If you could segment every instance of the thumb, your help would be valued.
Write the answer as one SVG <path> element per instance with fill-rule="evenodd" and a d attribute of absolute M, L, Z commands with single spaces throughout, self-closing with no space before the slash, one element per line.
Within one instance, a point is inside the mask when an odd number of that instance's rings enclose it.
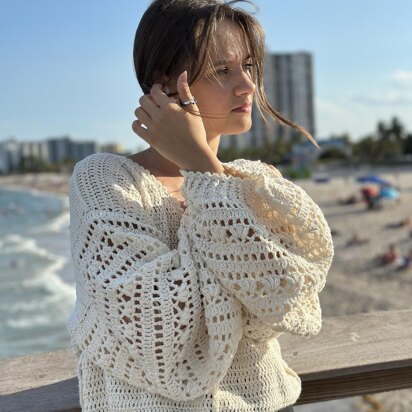
<path fill-rule="evenodd" d="M 177 91 L 180 99 L 180 103 L 184 102 L 193 98 L 194 97 L 191 92 L 189 85 L 187 81 L 187 71 L 183 71 L 185 72 L 181 73 L 177 80 Z M 195 104 L 191 104 L 190 103 L 189 108 L 197 110 L 197 105 Z M 188 107 L 188 106 L 184 106 L 184 107 Z"/>

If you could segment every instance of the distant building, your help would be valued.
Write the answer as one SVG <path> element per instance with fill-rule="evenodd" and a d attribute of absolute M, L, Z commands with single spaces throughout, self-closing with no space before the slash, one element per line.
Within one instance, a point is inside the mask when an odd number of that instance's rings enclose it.
<path fill-rule="evenodd" d="M 4 141 L 0 142 L 0 172 L 3 174 L 8 174 L 12 172 L 18 168 L 20 164 L 21 160 L 21 156 L 20 145 L 15 138 L 11 138 Z"/>
<path fill-rule="evenodd" d="M 267 75 L 267 93 L 268 99 L 272 106 L 279 112 L 306 129 L 311 135 L 315 136 L 314 101 L 312 56 L 310 53 L 302 52 L 290 54 L 273 54 L 268 56 L 266 63 L 265 77 Z M 293 135 L 299 133 L 289 127 L 284 127 L 276 123 L 274 127 L 273 135 L 277 138 L 281 138 L 289 142 Z"/>
<path fill-rule="evenodd" d="M 350 157 L 352 153 L 352 149 L 350 145 L 346 142 L 344 138 L 338 137 L 331 137 L 330 139 L 317 140 L 320 149 L 317 148 L 308 140 L 304 142 L 296 144 L 292 147 L 291 162 L 293 166 L 305 166 L 309 165 L 315 161 L 326 151 L 332 148 L 341 150 L 347 157 Z"/>
<path fill-rule="evenodd" d="M 26 159 L 40 159 L 46 163 L 55 164 L 67 161 L 72 161 L 77 162 L 90 155 L 98 152 L 98 144 L 94 141 L 74 141 L 68 136 L 63 136 L 48 139 L 44 141 L 19 142 L 13 138 L 0 142 L 0 173 L 8 174 L 19 168 Z M 115 145 L 112 145 L 111 148 L 119 148 Z"/>
<path fill-rule="evenodd" d="M 72 159 L 73 157 L 72 143 L 71 139 L 67 136 L 62 137 L 50 138 L 46 140 L 48 148 L 49 157 L 48 159 L 49 163 L 54 164 L 61 162 L 68 159 Z"/>
<path fill-rule="evenodd" d="M 124 153 L 124 148 L 122 144 L 116 143 L 108 143 L 99 146 L 99 152 L 108 153 L 120 154 Z"/>
<path fill-rule="evenodd" d="M 72 159 L 76 161 L 77 161 L 81 160 L 90 155 L 98 152 L 98 146 L 96 142 L 92 141 L 81 141 L 79 142 L 72 142 Z"/>
<path fill-rule="evenodd" d="M 264 80 L 264 88 L 269 102 L 274 109 L 306 129 L 311 135 L 315 136 L 315 123 L 312 55 L 306 52 L 297 53 L 267 54 L 266 58 Z M 261 146 L 265 142 L 272 142 L 279 138 L 289 142 L 293 136 L 300 134 L 294 129 L 270 120 L 267 126 L 255 106 L 252 115 L 253 126 L 250 132 L 227 139 L 227 136 L 222 136 L 221 147 L 226 148 L 230 146 L 240 148 L 252 146 Z"/>
<path fill-rule="evenodd" d="M 68 136 L 61 136 L 63 137 L 50 138 L 46 140 L 48 148 L 49 158 L 48 157 L 49 163 L 54 164 L 69 160 L 78 161 L 88 156 L 97 152 L 97 143 L 93 141 L 82 141 L 78 142 L 74 141 Z"/>
<path fill-rule="evenodd" d="M 47 142 L 43 141 L 38 142 L 20 142 L 20 148 L 21 156 L 24 158 L 36 158 L 48 162 L 49 158 L 49 154 Z"/>

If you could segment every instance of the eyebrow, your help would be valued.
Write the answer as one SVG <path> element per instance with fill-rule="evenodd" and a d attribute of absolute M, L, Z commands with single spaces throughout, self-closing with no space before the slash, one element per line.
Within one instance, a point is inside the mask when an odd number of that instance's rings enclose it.
<path fill-rule="evenodd" d="M 220 60 L 218 61 L 213 63 L 213 66 L 217 66 L 224 65 L 228 64 L 228 62 L 232 62 L 235 60 Z M 251 58 L 253 56 L 249 55 L 247 57 L 242 60 L 245 61 Z"/>

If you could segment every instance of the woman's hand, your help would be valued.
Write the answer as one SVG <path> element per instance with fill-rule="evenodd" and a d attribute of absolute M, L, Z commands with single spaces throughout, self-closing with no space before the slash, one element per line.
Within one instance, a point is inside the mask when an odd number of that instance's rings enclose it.
<path fill-rule="evenodd" d="M 222 172 L 223 168 L 207 142 L 206 133 L 202 119 L 200 115 L 191 113 L 183 108 L 173 99 L 169 97 L 164 93 L 160 84 L 155 84 L 148 95 L 142 96 L 139 101 L 141 106 L 136 109 L 135 113 L 137 120 L 133 122 L 132 127 L 135 133 L 156 149 L 160 154 L 183 169 L 202 171 Z M 177 81 L 177 89 L 180 100 L 185 101 L 193 97 L 187 82 L 187 72 L 185 71 L 179 77 Z M 200 112 L 196 104 L 190 104 L 190 111 Z"/>

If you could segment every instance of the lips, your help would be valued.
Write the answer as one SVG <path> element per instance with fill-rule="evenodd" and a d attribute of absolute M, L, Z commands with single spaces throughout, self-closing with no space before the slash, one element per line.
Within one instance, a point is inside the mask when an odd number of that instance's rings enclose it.
<path fill-rule="evenodd" d="M 250 104 L 252 103 L 246 103 L 232 110 L 232 112 L 243 112 L 247 113 L 251 112 L 252 105 Z"/>

